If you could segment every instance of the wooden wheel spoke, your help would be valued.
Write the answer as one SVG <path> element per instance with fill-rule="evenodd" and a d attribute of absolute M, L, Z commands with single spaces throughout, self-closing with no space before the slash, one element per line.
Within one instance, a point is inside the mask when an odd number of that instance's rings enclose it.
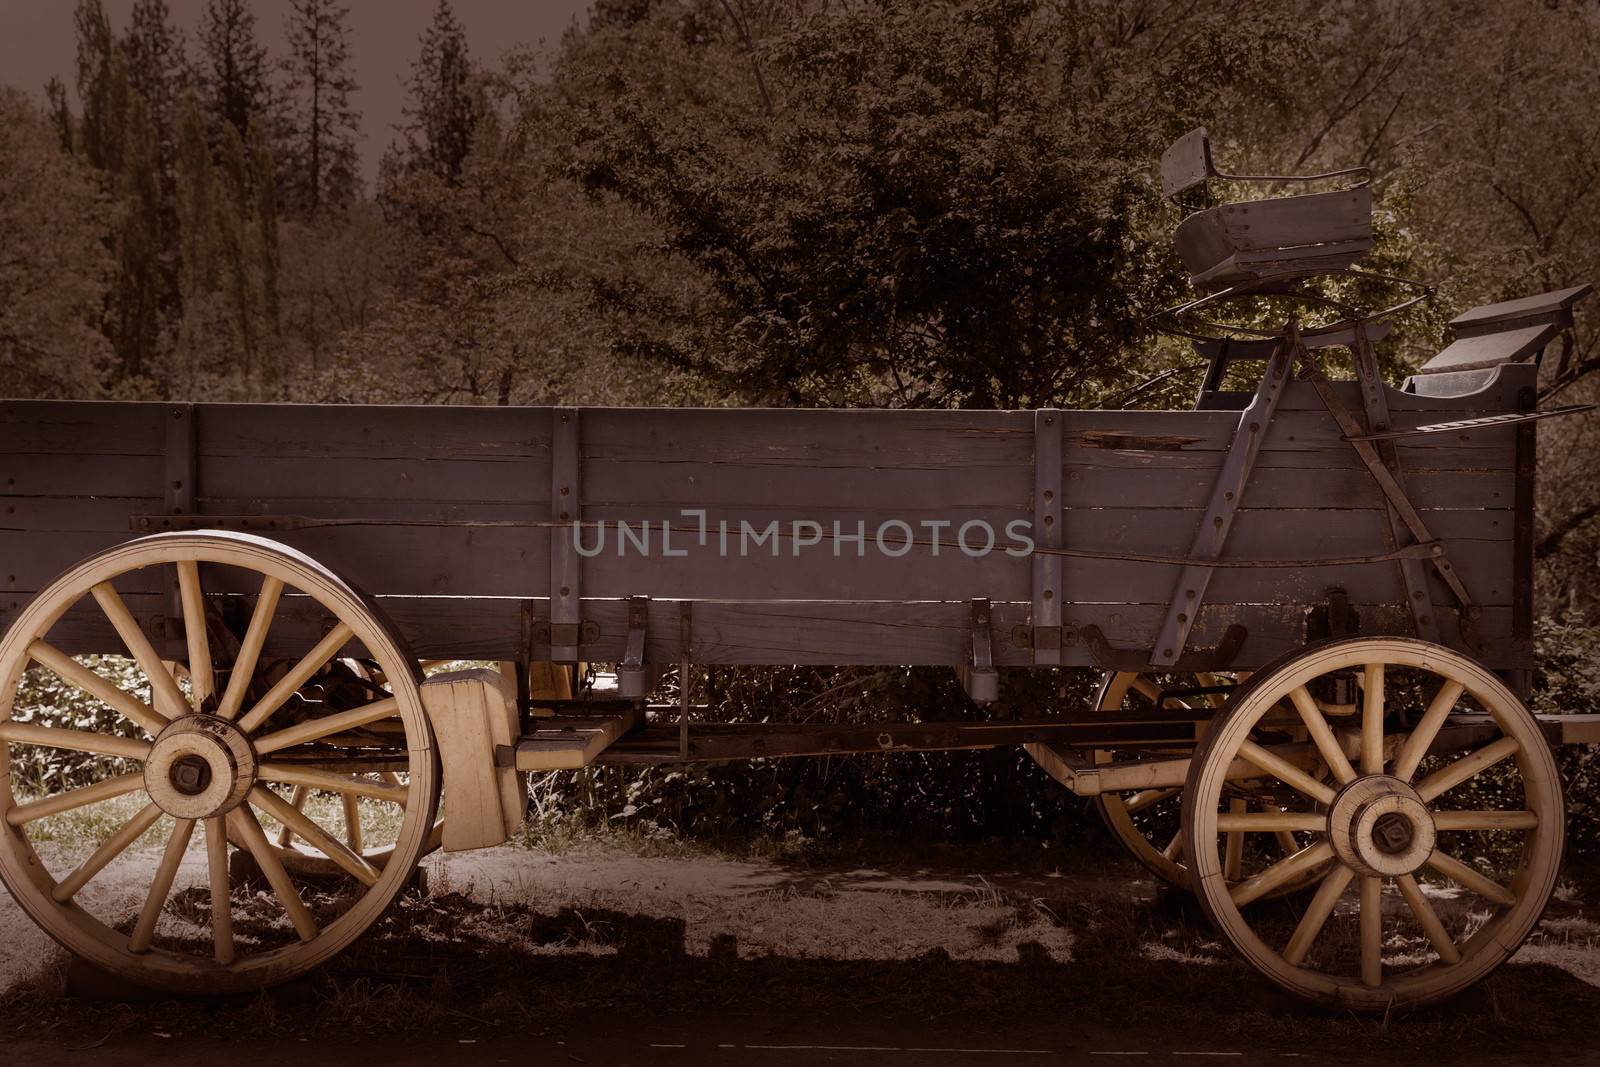
<path fill-rule="evenodd" d="M 1485 876 L 1469 866 L 1437 849 L 1426 862 L 1433 870 L 1479 896 L 1498 904 L 1511 907 L 1518 900 L 1515 892 Z"/>
<path fill-rule="evenodd" d="M 117 711 L 152 734 L 159 733 L 169 720 L 152 707 L 43 640 L 36 640 L 29 645 L 28 654 L 31 659 L 49 669 L 64 681 Z"/>
<path fill-rule="evenodd" d="M 139 772 L 131 772 L 102 780 L 91 785 L 65 791 L 25 803 L 15 805 L 5 812 L 6 822 L 17 828 L 35 820 L 134 792 L 143 787 L 143 775 Z"/>
<path fill-rule="evenodd" d="M 1297 686 L 1288 694 L 1319 753 L 1339 783 L 1345 784 L 1355 779 L 1356 773 L 1323 713 L 1305 686 Z"/>
<path fill-rule="evenodd" d="M 1182 832 L 1180 828 L 1169 840 L 1160 853 L 1168 860 L 1176 861 L 1182 855 Z"/>
<path fill-rule="evenodd" d="M 105 581 L 89 590 L 114 628 L 126 648 L 150 682 L 156 711 L 167 720 L 187 713 L 191 709 L 174 676 L 167 668 L 114 587 Z"/>
<path fill-rule="evenodd" d="M 267 574 L 263 578 L 246 632 L 230 672 L 229 681 L 217 710 L 218 716 L 231 720 L 239 713 L 251 682 L 284 586 L 283 582 Z"/>
<path fill-rule="evenodd" d="M 1280 849 L 1286 856 L 1291 855 L 1298 851 L 1301 846 L 1290 830 L 1275 830 L 1274 835 Z"/>
<path fill-rule="evenodd" d="M 352 636 L 351 627 L 339 621 L 330 631 L 275 684 L 239 722 L 240 729 L 249 734 L 285 703 L 318 671 L 333 658 Z"/>
<path fill-rule="evenodd" d="M 1181 790 L 1174 788 L 1154 788 L 1141 791 L 1130 796 L 1124 802 L 1125 810 L 1130 814 L 1141 811 L 1155 804 L 1179 794 Z"/>
<path fill-rule="evenodd" d="M 1397 878 L 1397 885 L 1403 898 L 1437 951 L 1442 961 L 1447 964 L 1459 962 L 1461 955 L 1433 908 L 1426 899 L 1412 874 L 1404 874 Z"/>
<path fill-rule="evenodd" d="M 1292 965 L 1298 966 L 1302 964 L 1355 873 L 1351 869 L 1342 865 L 1335 865 L 1323 879 L 1291 937 L 1283 953 L 1285 960 Z"/>
<path fill-rule="evenodd" d="M 398 714 L 397 698 L 388 697 L 357 708 L 310 720 L 264 736 L 253 742 L 256 752 L 262 755 L 366 725 Z"/>
<path fill-rule="evenodd" d="M 1300 768 L 1252 741 L 1246 740 L 1240 744 L 1238 755 L 1252 765 L 1274 776 L 1287 785 L 1319 802 L 1331 804 L 1337 792 L 1326 784 L 1317 780 Z"/>
<path fill-rule="evenodd" d="M 240 806 L 229 813 L 227 818 L 234 831 L 255 859 L 302 941 L 308 942 L 316 938 L 320 931 L 314 918 L 306 907 L 283 864 L 267 840 L 259 822 L 247 806 Z"/>
<path fill-rule="evenodd" d="M 310 844 L 317 848 L 355 878 L 369 886 L 376 882 L 380 873 L 378 869 L 329 834 L 310 818 L 266 787 L 257 785 L 250 790 L 249 801 L 283 825 L 291 828 Z"/>
<path fill-rule="evenodd" d="M 1362 724 L 1361 729 L 1361 772 L 1367 775 L 1382 774 L 1384 764 L 1385 664 L 1379 662 L 1367 664 L 1364 671 Z"/>
<path fill-rule="evenodd" d="M 297 785 L 292 788 L 289 804 L 297 811 L 302 811 L 311 791 L 306 786 Z M 280 825 L 276 839 L 277 846 L 281 848 L 289 848 L 293 838 L 293 831 L 287 823 L 280 820 Z"/>
<path fill-rule="evenodd" d="M 49 748 L 91 753 L 143 761 L 147 758 L 151 747 L 150 743 L 141 740 L 85 731 L 43 726 L 38 724 L 6 721 L 0 723 L 0 740 Z"/>
<path fill-rule="evenodd" d="M 181 604 L 185 630 L 193 703 L 196 708 L 203 708 L 214 693 L 213 671 L 206 625 L 204 596 L 199 577 L 198 563 L 193 560 L 182 560 L 176 564 L 179 582 Z"/>
<path fill-rule="evenodd" d="M 1218 830 L 1224 832 L 1270 832 L 1277 833 L 1297 831 L 1310 832 L 1320 832 L 1326 830 L 1326 817 L 1320 814 L 1272 810 L 1257 812 L 1238 812 L 1218 813 Z"/>
<path fill-rule="evenodd" d="M 1423 780 L 1414 787 L 1424 802 L 1431 802 L 1437 797 L 1517 752 L 1521 744 L 1514 738 L 1504 737 L 1456 760 Z"/>
<path fill-rule="evenodd" d="M 363 851 L 359 796 L 347 793 L 342 796 L 346 843 L 353 853 L 358 855 Z"/>
<path fill-rule="evenodd" d="M 1527 810 L 1459 810 L 1455 811 L 1435 811 L 1433 815 L 1436 829 L 1440 831 L 1461 830 L 1532 830 L 1539 826 L 1538 813 Z"/>
<path fill-rule="evenodd" d="M 1383 937 L 1382 908 L 1382 878 L 1363 875 L 1360 885 L 1360 911 L 1359 915 L 1361 980 L 1365 986 L 1376 988 L 1382 986 L 1383 966 L 1382 959 Z"/>
<path fill-rule="evenodd" d="M 1149 700 L 1159 712 L 1162 692 L 1160 687 L 1146 677 L 1141 675 L 1131 683 L 1131 688 Z"/>
<path fill-rule="evenodd" d="M 148 830 L 162 815 L 161 809 L 152 802 L 142 808 L 126 823 L 107 839 L 78 867 L 51 889 L 51 898 L 61 903 L 68 901 L 99 872 Z"/>
<path fill-rule="evenodd" d="M 129 950 L 136 953 L 148 951 L 152 943 L 156 926 L 170 894 L 171 888 L 193 832 L 195 821 L 191 819 L 178 819 L 154 874 L 153 881 L 141 913 L 129 940 Z"/>
<path fill-rule="evenodd" d="M 1228 893 L 1236 906 L 1242 906 L 1255 900 L 1331 858 L 1334 854 L 1331 845 L 1323 841 L 1311 845 L 1280 861 L 1251 877 L 1231 887 Z"/>
<path fill-rule="evenodd" d="M 1462 684 L 1453 680 L 1447 680 L 1431 702 L 1416 727 L 1407 738 L 1395 760 L 1392 772 L 1399 779 L 1409 782 L 1414 775 L 1418 766 L 1435 740 L 1442 725 L 1465 690 Z"/>
<path fill-rule="evenodd" d="M 406 788 L 356 776 L 341 775 L 332 772 L 265 762 L 257 770 L 258 779 L 281 784 L 302 785 L 315 789 L 367 797 L 404 806 L 407 798 Z"/>
<path fill-rule="evenodd" d="M 225 818 L 213 817 L 205 820 L 205 830 L 212 915 L 213 955 L 217 962 L 226 965 L 232 963 L 236 956 L 231 909 L 231 884 L 229 870 Z"/>
<path fill-rule="evenodd" d="M 1230 882 L 1239 881 L 1242 876 L 1243 854 L 1245 839 L 1244 830 L 1230 829 L 1225 834 L 1224 859 L 1224 878 Z M 1243 798 L 1235 798 L 1230 801 L 1229 812 L 1230 817 L 1242 816 L 1247 812 L 1248 804 Z"/>

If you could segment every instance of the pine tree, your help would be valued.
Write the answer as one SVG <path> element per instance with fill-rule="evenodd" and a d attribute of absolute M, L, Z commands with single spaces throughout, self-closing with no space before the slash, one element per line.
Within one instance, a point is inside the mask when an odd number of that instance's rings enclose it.
<path fill-rule="evenodd" d="M 348 31 L 345 23 L 349 8 L 332 0 L 293 0 L 286 28 L 292 56 L 286 66 L 289 76 L 291 142 L 285 185 L 288 207 L 307 217 L 315 216 L 324 208 L 343 208 L 355 199 L 358 181 L 356 144 L 360 115 L 349 103 L 349 96 L 358 86 L 349 71 Z"/>
<path fill-rule="evenodd" d="M 177 161 L 178 212 L 183 316 L 178 333 L 175 391 L 181 395 L 261 400 L 272 389 L 281 373 L 274 359 L 278 348 L 278 246 L 275 179 L 271 151 L 260 123 L 251 124 L 243 138 L 230 123 L 222 127 L 221 148 L 214 163 L 200 104 L 192 93 L 180 108 Z"/>
<path fill-rule="evenodd" d="M 267 51 L 256 40 L 256 22 L 247 0 L 208 0 L 199 32 L 201 56 L 198 78 L 201 85 L 214 148 L 219 150 L 224 141 L 223 126 L 230 126 L 241 140 L 247 136 L 251 118 L 266 112 L 270 105 Z"/>
<path fill-rule="evenodd" d="M 145 99 L 158 139 L 165 197 L 171 197 L 170 182 L 176 156 L 176 135 L 180 97 L 184 87 L 187 56 L 183 37 L 172 25 L 166 0 L 135 0 L 128 29 L 120 42 L 126 61 L 130 88 Z"/>
<path fill-rule="evenodd" d="M 116 44 L 101 0 L 80 0 L 73 13 L 77 36 L 77 87 L 83 110 L 78 130 L 77 147 L 89 164 L 100 171 L 114 174 L 120 170 L 129 90 L 126 65 Z"/>
<path fill-rule="evenodd" d="M 51 92 L 58 133 L 71 140 L 74 150 L 99 174 L 101 187 L 117 208 L 108 239 L 115 269 L 100 322 L 116 361 L 106 369 L 106 385 L 113 390 L 126 387 L 141 391 L 146 375 L 155 362 L 161 329 L 160 307 L 167 280 L 163 267 L 163 235 L 158 134 L 146 101 L 132 86 L 125 54 L 115 39 L 100 0 L 80 0 L 73 13 L 77 37 L 77 86 L 82 105 L 82 117 L 74 123 L 59 84 Z"/>
<path fill-rule="evenodd" d="M 159 134 L 144 98 L 135 91 L 129 98 L 121 173 L 116 183 L 124 206 L 115 239 L 119 270 L 113 296 L 115 319 L 112 340 L 120 360 L 120 379 L 135 390 L 144 391 L 146 378 L 156 365 L 162 325 L 162 306 L 171 282 L 164 255 L 167 245 L 167 219 L 162 197 Z"/>
<path fill-rule="evenodd" d="M 420 38 L 421 49 L 409 79 L 410 105 L 404 112 L 410 124 L 404 129 L 408 143 L 408 170 L 426 170 L 454 184 L 459 178 L 471 148 L 473 135 L 481 112 L 470 85 L 471 61 L 463 28 L 454 15 L 449 0 L 438 0 L 432 23 Z"/>

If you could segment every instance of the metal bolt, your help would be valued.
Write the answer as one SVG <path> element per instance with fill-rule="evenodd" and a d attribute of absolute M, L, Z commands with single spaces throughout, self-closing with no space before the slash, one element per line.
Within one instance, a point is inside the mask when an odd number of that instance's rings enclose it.
<path fill-rule="evenodd" d="M 187 796 L 195 796 L 204 792 L 210 783 L 212 775 L 209 763 L 201 757 L 193 755 L 185 755 L 174 762 L 170 772 L 170 782 L 177 791 Z"/>
<path fill-rule="evenodd" d="M 1403 852 L 1410 847 L 1414 836 L 1414 827 L 1409 818 L 1398 812 L 1389 812 L 1379 817 L 1373 825 L 1372 834 L 1373 843 L 1379 851 L 1389 855 L 1395 855 Z"/>

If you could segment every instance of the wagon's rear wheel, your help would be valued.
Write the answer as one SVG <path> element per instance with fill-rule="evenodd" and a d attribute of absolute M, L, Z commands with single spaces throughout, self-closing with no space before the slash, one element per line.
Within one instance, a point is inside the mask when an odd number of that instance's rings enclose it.
<path fill-rule="evenodd" d="M 1410 638 L 1353 638 L 1315 648 L 1257 674 L 1216 721 L 1192 762 L 1184 799 L 1185 842 L 1199 899 L 1220 930 L 1250 963 L 1283 988 L 1307 999 L 1347 1008 L 1375 1010 L 1434 1001 L 1467 988 L 1509 956 L 1534 927 L 1551 894 L 1559 867 L 1565 831 L 1562 791 L 1553 755 L 1530 711 L 1495 676 L 1460 653 Z M 1284 828 L 1323 832 L 1323 838 L 1242 883 L 1229 884 L 1223 873 L 1228 836 L 1270 834 Z M 1241 913 L 1242 906 L 1311 868 L 1322 871 L 1316 894 L 1288 914 Z M 1227 788 L 1242 766 L 1287 801 L 1276 816 L 1228 811 Z M 1286 702 L 1304 723 L 1307 741 L 1260 739 L 1259 724 Z M 1321 687 L 1353 683 L 1358 689 L 1358 714 L 1328 717 L 1315 698 Z M 1314 758 L 1333 768 L 1332 780 L 1315 779 L 1303 769 Z"/>
<path fill-rule="evenodd" d="M 403 888 L 433 830 L 440 775 L 410 656 L 365 600 L 334 575 L 293 550 L 246 534 L 192 533 L 145 537 L 90 558 L 53 582 L 30 603 L 0 642 L 0 873 L 23 909 L 70 951 L 106 970 L 143 985 L 191 993 L 249 989 L 288 979 L 330 958 L 370 927 Z M 280 826 L 288 826 L 306 850 L 339 867 L 343 879 L 307 878 L 271 844 Z M 355 699 L 331 699 L 345 656 L 379 664 L 385 683 Z M 262 872 L 265 892 L 230 883 L 229 847 L 246 849 Z M 170 631 L 153 637 L 136 620 L 166 613 L 173 593 L 181 607 Z M 120 643 L 132 661 L 70 655 L 76 648 L 113 649 Z M 92 847 L 77 848 L 67 822 L 91 830 Z M 381 866 L 364 858 L 377 848 L 388 854 Z M 297 810 L 295 787 L 313 791 Z"/>

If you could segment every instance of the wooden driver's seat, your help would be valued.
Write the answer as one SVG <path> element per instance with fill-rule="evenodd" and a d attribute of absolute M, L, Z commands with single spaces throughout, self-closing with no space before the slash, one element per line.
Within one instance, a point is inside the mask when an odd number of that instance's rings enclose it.
<path fill-rule="evenodd" d="M 1178 228 L 1173 240 L 1197 290 L 1204 292 L 1261 290 L 1308 277 L 1344 272 L 1364 257 L 1372 248 L 1370 170 L 1358 167 L 1311 175 L 1242 175 L 1220 172 L 1214 165 L 1207 131 L 1202 126 L 1181 137 L 1161 156 L 1160 171 L 1164 195 L 1171 199 L 1209 180 L 1267 182 L 1311 182 L 1349 176 L 1360 178 L 1356 186 L 1340 190 L 1219 205 L 1189 215 Z"/>

